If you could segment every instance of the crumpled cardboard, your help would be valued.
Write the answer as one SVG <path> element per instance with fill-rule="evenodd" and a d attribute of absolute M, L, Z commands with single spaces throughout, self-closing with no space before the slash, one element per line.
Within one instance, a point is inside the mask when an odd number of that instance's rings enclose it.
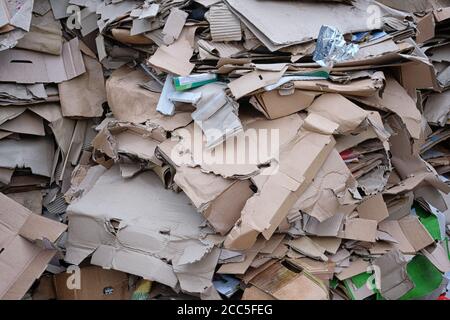
<path fill-rule="evenodd" d="M 446 32 L 450 22 L 450 1 L 335 0 L 331 1 L 143 0 L 0 0 L 0 203 L 0 240 L 0 297 L 19 299 L 129 299 L 136 283 L 146 285 L 145 291 L 135 290 L 132 299 L 354 300 L 437 299 L 445 293 L 449 269 L 448 240 L 449 231 L 450 127 L 450 46 Z M 70 290 L 65 285 L 71 269 L 81 270 L 82 289 Z M 322 39 L 325 31 L 333 31 L 330 39 Z"/>
<path fill-rule="evenodd" d="M 257 194 L 248 201 L 243 209 L 241 219 L 236 225 L 227 237 L 225 244 L 226 248 L 241 249 L 248 249 L 255 242 L 257 234 L 262 233 L 266 238 L 270 237 L 281 222 L 286 216 L 289 210 L 313 178 L 325 160 L 335 143 L 332 137 L 304 131 L 299 134 L 289 145 L 280 157 L 280 167 L 278 173 L 269 177 Z M 296 159 L 294 158 L 300 154 L 305 157 L 305 164 L 301 169 L 294 165 Z M 308 150 L 308 154 L 304 153 Z"/>
<path fill-rule="evenodd" d="M 203 292 L 210 284 L 218 256 L 213 244 L 205 239 L 208 229 L 202 230 L 202 218 L 189 204 L 186 196 L 159 188 L 160 183 L 155 174 L 151 172 L 142 173 L 130 180 L 125 180 L 121 177 L 118 166 L 114 166 L 99 178 L 92 188 L 68 208 L 69 222 L 69 234 L 67 246 L 66 261 L 77 264 L 92 253 L 91 264 L 139 275 L 147 279 L 156 281 L 174 287 L 179 283 L 182 289 L 188 292 L 197 293 Z M 104 204 L 110 202 L 110 206 L 103 206 L 104 209 L 99 211 L 95 203 L 104 196 Z M 195 267 L 197 262 L 204 262 L 201 268 Z M 141 207 L 149 208 L 147 212 L 140 212 Z M 161 259 L 172 262 L 171 266 Z M 155 216 L 159 222 L 155 225 Z M 121 192 L 124 187 L 127 192 Z M 157 190 L 159 195 L 154 197 Z"/>

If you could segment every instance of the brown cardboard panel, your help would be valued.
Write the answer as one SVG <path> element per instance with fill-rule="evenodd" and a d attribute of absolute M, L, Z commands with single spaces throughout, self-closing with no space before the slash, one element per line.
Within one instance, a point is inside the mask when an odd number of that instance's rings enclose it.
<path fill-rule="evenodd" d="M 254 91 L 275 83 L 281 78 L 286 71 L 287 66 L 280 71 L 270 71 L 256 70 L 245 75 L 229 83 L 228 85 L 233 95 L 237 99 L 239 99 Z"/>
<path fill-rule="evenodd" d="M 358 214 L 361 218 L 365 219 L 374 220 L 380 222 L 389 217 L 389 214 L 387 206 L 383 198 L 382 193 L 377 195 L 369 198 L 362 202 L 357 208 Z"/>
<path fill-rule="evenodd" d="M 157 116 L 156 107 L 160 94 L 151 92 L 140 87 L 139 84 L 144 83 L 147 79 L 146 75 L 139 69 L 134 70 L 125 66 L 114 71 L 106 83 L 107 100 L 116 120 L 133 122 L 138 123 L 142 123 Z"/>
<path fill-rule="evenodd" d="M 4 124 L 0 125 L 0 130 L 3 130 L 15 133 L 29 134 L 30 135 L 45 136 L 45 131 L 44 126 L 43 119 L 34 113 L 29 111 L 25 111 L 24 113 L 13 119 L 4 123 Z"/>
<path fill-rule="evenodd" d="M 83 60 L 87 71 L 82 75 L 71 80 L 65 81 L 59 84 L 58 87 L 61 103 L 62 114 L 66 117 L 100 117 L 103 113 L 102 105 L 106 100 L 105 79 L 104 81 L 102 66 L 96 59 L 87 55 L 83 55 Z"/>
<path fill-rule="evenodd" d="M 265 245 L 265 241 L 260 238 L 256 242 L 250 249 L 244 251 L 245 256 L 245 260 L 243 262 L 233 263 L 228 263 L 221 266 L 217 272 L 223 274 L 244 274 L 248 269 L 258 253 L 260 252 Z"/>
<path fill-rule="evenodd" d="M 190 74 L 194 67 L 194 65 L 189 61 L 193 53 L 194 39 L 195 32 L 197 27 L 185 27 L 177 40 L 168 46 L 163 45 L 159 47 L 153 56 L 147 61 L 153 66 L 171 73 L 182 76 L 186 76 Z"/>
<path fill-rule="evenodd" d="M 79 268 L 79 275 L 80 285 L 80 289 L 74 289 L 68 288 L 67 283 L 71 284 L 69 279 L 73 274 L 64 272 L 54 276 L 54 282 L 57 300 L 130 300 L 132 292 L 129 287 L 128 275 L 125 273 L 113 270 L 108 270 L 93 266 Z"/>
<path fill-rule="evenodd" d="M 0 298 L 9 300 L 21 299 L 35 281 L 45 270 L 56 251 L 43 248 L 37 245 L 34 241 L 47 239 L 53 243 L 66 230 L 67 226 L 34 214 L 26 208 L 2 194 L 0 194 L 0 247 L 3 249 L 0 254 Z"/>
<path fill-rule="evenodd" d="M 431 246 L 430 246 L 426 248 L 421 251 L 435 266 L 439 270 L 444 273 L 450 271 L 450 261 L 448 257 L 448 255 L 445 248 L 442 243 L 438 243 L 438 244 Z"/>
<path fill-rule="evenodd" d="M 355 130 L 368 116 L 368 113 L 346 98 L 339 94 L 324 94 L 317 98 L 308 109 L 308 112 L 320 115 L 340 125 L 336 133 L 345 134 Z"/>
<path fill-rule="evenodd" d="M 243 208 L 248 199 L 254 195 L 254 193 L 250 187 L 250 183 L 247 179 L 243 181 L 239 181 L 235 183 L 216 198 L 213 200 L 204 213 L 205 216 L 214 229 L 223 235 L 227 234 L 235 224 L 240 217 Z"/>
<path fill-rule="evenodd" d="M 347 166 L 337 151 L 333 149 L 314 179 L 312 183 L 297 201 L 293 208 L 295 210 L 300 210 L 315 218 L 321 222 L 325 221 L 338 213 L 342 207 L 355 204 L 359 201 L 352 196 L 358 193 L 356 190 L 357 183 Z"/>
<path fill-rule="evenodd" d="M 271 91 L 255 95 L 258 104 L 260 104 L 263 110 L 261 110 L 265 115 L 268 119 L 275 119 L 283 117 L 300 111 L 305 109 L 311 105 L 317 95 L 316 93 L 312 92 L 308 92 L 299 90 L 295 90 L 293 94 L 286 95 L 282 95 L 276 90 Z"/>
<path fill-rule="evenodd" d="M 0 67 L 3 71 L 0 75 L 0 81 L 24 83 L 48 83 L 52 82 L 57 83 L 72 79 L 82 74 L 86 71 L 79 46 L 78 37 L 64 44 L 62 54 L 59 56 L 17 49 L 8 50 L 0 52 Z"/>
<path fill-rule="evenodd" d="M 375 242 L 376 240 L 377 221 L 373 220 L 364 219 L 358 218 L 354 218 L 346 221 L 344 228 L 343 238 L 347 239 L 363 241 L 370 242 Z"/>
<path fill-rule="evenodd" d="M 257 288 L 279 300 L 328 300 L 328 295 L 324 286 L 317 278 L 303 272 L 299 273 L 290 270 L 280 263 L 277 263 L 270 266 L 260 273 L 249 282 Z"/>
<path fill-rule="evenodd" d="M 428 13 L 427 15 L 419 19 L 418 23 L 417 21 L 417 26 L 418 34 L 416 37 L 416 41 L 419 43 L 423 43 L 435 37 L 435 27 L 436 27 L 435 23 L 434 16 L 432 13 Z"/>
<path fill-rule="evenodd" d="M 408 262 L 401 252 L 397 250 L 394 250 L 375 260 L 374 265 L 378 267 L 380 271 L 381 293 L 384 298 L 391 300 L 398 299 L 415 287 L 411 280 L 410 280 L 406 271 L 406 266 Z"/>
<path fill-rule="evenodd" d="M 209 228 L 200 228 L 204 223 L 204 218 L 196 212 L 184 194 L 177 194 L 169 190 L 165 190 L 156 174 L 152 172 L 143 172 L 130 179 L 123 179 L 118 166 L 114 166 L 102 175 L 91 189 L 79 200 L 69 206 L 69 233 L 66 257 L 66 261 L 77 265 L 92 253 L 91 264 L 137 275 L 174 287 L 179 283 L 187 291 L 200 293 L 210 286 L 213 272 L 218 260 L 219 252 L 213 250 L 214 244 L 206 239 L 201 239 L 202 232 L 208 232 Z M 113 239 L 122 245 L 118 247 L 109 245 Z M 102 208 L 98 208 L 99 201 L 103 203 Z M 171 261 L 172 265 L 165 262 Z"/>
<path fill-rule="evenodd" d="M 362 259 L 358 259 L 351 262 L 350 265 L 341 272 L 337 274 L 337 278 L 342 281 L 365 272 L 367 272 L 367 268 L 368 268 L 370 264 Z"/>
<path fill-rule="evenodd" d="M 333 137 L 307 132 L 303 132 L 295 141 L 291 143 L 288 151 L 281 155 L 280 169 L 278 173 L 269 177 L 258 194 L 248 200 L 242 212 L 241 220 L 240 224 L 237 224 L 229 234 L 225 242 L 225 247 L 236 249 L 245 249 L 251 247 L 256 240 L 256 236 L 262 232 L 267 239 L 271 237 L 273 233 L 287 215 L 295 202 L 304 191 L 308 185 L 320 168 L 333 148 L 335 143 Z M 296 156 L 301 156 L 304 160 L 300 169 Z"/>

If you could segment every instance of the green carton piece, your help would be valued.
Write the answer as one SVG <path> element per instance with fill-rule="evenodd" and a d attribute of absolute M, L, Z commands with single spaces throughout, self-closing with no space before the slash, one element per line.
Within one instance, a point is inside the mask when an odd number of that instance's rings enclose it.
<path fill-rule="evenodd" d="M 400 300 L 409 300 L 414 299 L 421 298 L 429 294 L 435 290 L 441 285 L 443 277 L 441 273 L 425 256 L 421 255 L 417 255 L 408 263 L 407 268 L 407 273 L 411 280 L 414 284 L 415 288 L 410 291 L 403 296 Z"/>
<path fill-rule="evenodd" d="M 418 217 L 420 221 L 424 226 L 430 234 L 434 240 L 443 240 L 441 234 L 438 218 L 434 215 L 427 212 L 421 207 L 417 205 L 414 208 Z"/>

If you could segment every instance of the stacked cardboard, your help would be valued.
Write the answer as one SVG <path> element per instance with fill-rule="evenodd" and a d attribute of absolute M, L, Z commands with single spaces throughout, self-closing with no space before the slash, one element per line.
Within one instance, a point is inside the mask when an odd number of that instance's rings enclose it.
<path fill-rule="evenodd" d="M 263 300 L 436 299 L 447 292 L 450 268 L 449 234 L 450 124 L 450 0 L 399 1 L 371 0 L 338 1 L 136 0 L 0 0 L 0 299 L 259 299 Z"/>

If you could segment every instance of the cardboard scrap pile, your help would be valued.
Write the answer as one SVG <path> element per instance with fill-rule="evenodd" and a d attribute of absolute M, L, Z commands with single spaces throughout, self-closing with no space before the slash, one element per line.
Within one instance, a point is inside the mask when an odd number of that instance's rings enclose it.
<path fill-rule="evenodd" d="M 436 299 L 449 294 L 450 176 L 450 0 L 337 0 L 331 1 L 233 0 L 0 0 L 0 299 L 358 299 Z"/>

